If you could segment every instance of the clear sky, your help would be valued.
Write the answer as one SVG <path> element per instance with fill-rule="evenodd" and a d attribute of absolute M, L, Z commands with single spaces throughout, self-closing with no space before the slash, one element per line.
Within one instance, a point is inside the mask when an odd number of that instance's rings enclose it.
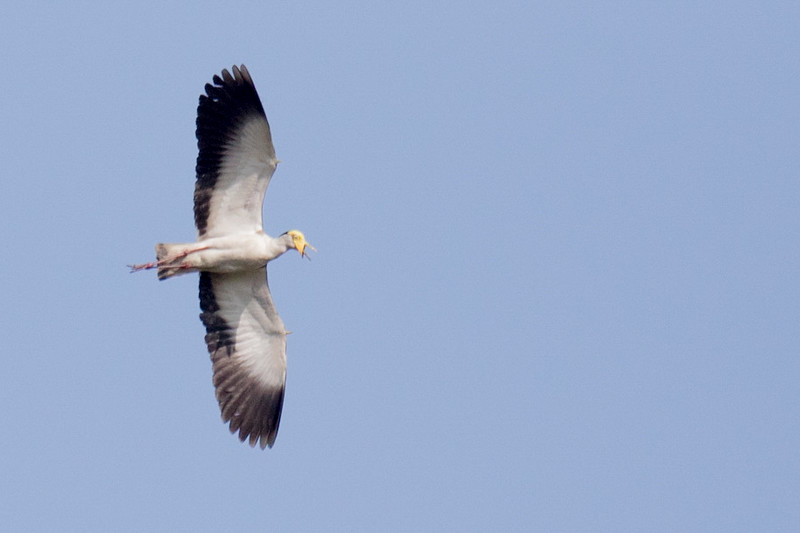
<path fill-rule="evenodd" d="M 0 460 L 0 531 L 404 531 L 682 531 L 800 531 L 800 34 L 797 2 L 410 2 L 10 3 L 0 19 L 0 156 L 3 182 L 0 327 L 4 341 Z M 220 421 L 199 314 L 196 275 L 160 282 L 152 272 L 131 275 L 124 265 L 152 259 L 155 242 L 193 240 L 192 198 L 196 151 L 194 124 L 198 96 L 214 74 L 236 62 L 248 65 L 267 111 L 280 164 L 266 197 L 265 228 L 274 235 L 297 227 L 319 251 L 309 263 L 291 252 L 270 265 L 270 288 L 290 335 L 288 381 L 281 428 L 274 449 L 264 451 L 241 444 Z"/>

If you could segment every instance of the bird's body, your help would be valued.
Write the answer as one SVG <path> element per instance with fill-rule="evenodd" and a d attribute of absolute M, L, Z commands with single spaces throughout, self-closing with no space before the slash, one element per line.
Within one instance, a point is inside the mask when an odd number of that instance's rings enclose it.
<path fill-rule="evenodd" d="M 268 262 L 294 247 L 292 233 L 287 233 L 276 239 L 262 232 L 243 234 L 237 234 L 214 237 L 193 243 L 159 243 L 156 247 L 158 275 L 159 279 L 164 279 L 172 276 L 191 272 L 202 271 L 217 273 L 232 273 L 240 271 L 264 268 Z"/>
<path fill-rule="evenodd" d="M 294 247 L 303 256 L 308 245 L 301 231 L 291 230 L 273 239 L 262 231 L 262 203 L 269 181 L 278 164 L 266 116 L 248 70 L 242 65 L 213 78 L 214 84 L 207 84 L 198 106 L 197 129 L 198 149 L 194 202 L 195 224 L 198 231 L 197 243 L 156 244 L 156 261 L 132 266 L 133 271 L 157 268 L 159 280 L 191 272 L 200 272 L 199 295 L 202 321 L 206 328 L 206 342 L 213 365 L 213 379 L 224 422 L 230 422 L 230 429 L 252 445 L 272 446 L 277 434 L 283 402 L 286 370 L 286 330 L 275 308 L 267 283 L 266 264 Z"/>

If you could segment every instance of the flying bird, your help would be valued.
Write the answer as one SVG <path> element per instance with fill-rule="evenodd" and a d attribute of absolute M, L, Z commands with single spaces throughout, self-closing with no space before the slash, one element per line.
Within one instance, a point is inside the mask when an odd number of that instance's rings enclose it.
<path fill-rule="evenodd" d="M 213 364 L 213 381 L 223 420 L 242 442 L 249 441 L 250 446 L 272 447 L 276 438 L 283 406 L 286 372 L 286 329 L 275 307 L 268 287 L 266 264 L 290 249 L 296 249 L 303 258 L 310 247 L 301 231 L 292 230 L 273 238 L 263 232 L 262 209 L 265 192 L 278 164 L 266 115 L 248 70 L 242 65 L 214 76 L 199 99 L 196 126 L 198 149 L 194 198 L 194 217 L 197 230 L 197 243 L 156 244 L 156 261 L 130 266 L 132 272 L 156 268 L 159 280 L 199 271 L 200 318 L 206 329 L 205 341 Z"/>

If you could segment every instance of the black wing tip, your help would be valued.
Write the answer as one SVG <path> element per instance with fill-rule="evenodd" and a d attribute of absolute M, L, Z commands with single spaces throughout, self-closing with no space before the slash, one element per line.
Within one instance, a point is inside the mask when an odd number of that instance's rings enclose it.
<path fill-rule="evenodd" d="M 244 64 L 236 65 L 234 64 L 231 69 L 234 75 L 231 75 L 228 69 L 223 69 L 219 75 L 214 75 L 212 79 L 214 83 L 219 86 L 228 85 L 245 82 L 251 84 L 252 82 L 249 72 Z"/>
<path fill-rule="evenodd" d="M 272 448 L 276 440 L 281 418 L 285 387 L 273 388 L 255 394 L 251 393 L 249 398 L 239 398 L 232 400 L 237 403 L 236 410 L 232 415 L 226 412 L 227 404 L 230 398 L 226 397 L 218 398 L 222 414 L 223 422 L 229 422 L 229 429 L 232 434 L 238 433 L 238 437 L 241 442 L 246 442 L 254 449 L 258 443 L 261 449 Z M 221 390 L 217 388 L 218 395 Z"/>
<path fill-rule="evenodd" d="M 232 75 L 228 69 L 223 69 L 220 74 L 213 75 L 212 79 L 212 83 L 206 83 L 204 88 L 205 93 L 200 96 L 200 106 L 209 101 L 216 102 L 221 98 L 230 97 L 228 98 L 241 99 L 241 95 L 255 95 L 254 102 L 252 97 L 246 99 L 252 104 L 257 104 L 258 109 L 262 107 L 255 88 L 255 85 L 249 72 L 245 65 L 242 64 L 238 66 L 234 65 L 231 69 Z"/>

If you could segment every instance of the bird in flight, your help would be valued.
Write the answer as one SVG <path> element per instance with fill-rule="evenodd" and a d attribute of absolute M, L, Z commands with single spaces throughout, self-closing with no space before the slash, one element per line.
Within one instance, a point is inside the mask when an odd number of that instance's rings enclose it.
<path fill-rule="evenodd" d="M 263 232 L 262 208 L 265 192 L 278 163 L 266 115 L 248 70 L 242 65 L 214 76 L 199 99 L 196 126 L 198 145 L 194 199 L 194 217 L 198 235 L 196 243 L 156 244 L 156 261 L 130 266 L 132 272 L 156 268 L 159 280 L 199 271 L 200 318 L 206 329 L 205 341 L 213 364 L 213 381 L 223 420 L 242 442 L 247 440 L 251 446 L 272 447 L 276 438 L 283 404 L 286 372 L 286 330 L 274 304 L 268 287 L 266 264 L 290 249 L 296 249 L 302 257 L 312 248 L 300 231 L 292 230 L 272 238 Z"/>

